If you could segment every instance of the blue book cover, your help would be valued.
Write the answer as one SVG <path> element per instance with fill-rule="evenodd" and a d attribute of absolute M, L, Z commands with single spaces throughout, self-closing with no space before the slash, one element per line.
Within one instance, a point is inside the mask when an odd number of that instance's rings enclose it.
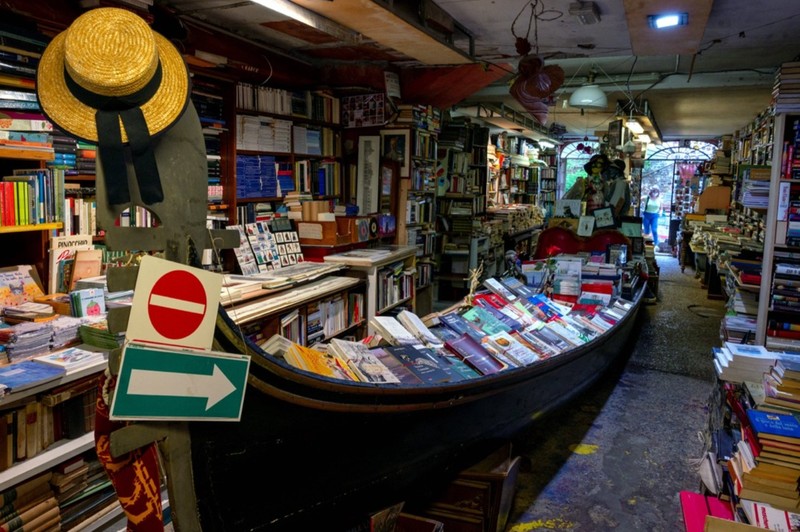
<path fill-rule="evenodd" d="M 65 375 L 66 372 L 64 368 L 42 363 L 32 360 L 25 360 L 0 368 L 0 383 L 4 388 L 5 393 L 11 393 L 20 391 L 56 380 Z"/>
<path fill-rule="evenodd" d="M 487 334 L 472 326 L 470 322 L 461 315 L 456 312 L 452 312 L 447 314 L 440 316 L 440 322 L 460 335 L 466 334 L 478 341 Z"/>
<path fill-rule="evenodd" d="M 800 422 L 792 413 L 778 413 L 749 409 L 747 413 L 751 423 L 757 434 L 766 434 L 800 439 Z"/>

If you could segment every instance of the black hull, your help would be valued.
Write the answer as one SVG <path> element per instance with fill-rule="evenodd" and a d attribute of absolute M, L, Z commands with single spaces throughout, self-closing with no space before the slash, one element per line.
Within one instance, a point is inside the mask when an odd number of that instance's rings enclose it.
<path fill-rule="evenodd" d="M 301 375 L 293 379 L 289 367 L 254 354 L 241 423 L 191 423 L 192 463 L 198 511 L 203 530 L 342 530 L 364 520 L 367 514 L 431 487 L 431 482 L 454 475 L 552 410 L 570 400 L 597 381 L 615 361 L 625 356 L 640 304 L 640 297 L 634 309 L 609 333 L 577 349 L 533 366 L 508 371 L 467 384 L 388 390 L 371 385 L 353 385 Z M 230 352 L 242 347 L 231 332 L 226 316 L 220 316 L 218 344 Z"/>

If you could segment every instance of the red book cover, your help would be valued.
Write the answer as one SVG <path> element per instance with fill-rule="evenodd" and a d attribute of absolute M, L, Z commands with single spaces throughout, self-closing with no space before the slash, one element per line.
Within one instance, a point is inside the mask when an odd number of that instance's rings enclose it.
<path fill-rule="evenodd" d="M 497 295 L 493 293 L 489 292 L 490 293 L 481 293 L 473 295 L 473 300 L 474 304 L 482 306 L 491 306 L 497 309 L 504 307 L 507 303 L 504 299 Z"/>
<path fill-rule="evenodd" d="M 703 532 L 705 529 L 705 517 L 709 515 L 733 521 L 734 517 L 730 504 L 723 501 L 718 498 L 688 491 L 680 491 L 680 499 L 686 532 Z"/>
<path fill-rule="evenodd" d="M 586 282 L 581 284 L 581 290 L 590 292 L 611 294 L 613 293 L 614 285 L 611 283 L 600 283 Z"/>
<path fill-rule="evenodd" d="M 475 340 L 465 334 L 456 339 L 446 341 L 445 346 L 468 365 L 477 371 L 482 375 L 488 375 L 493 374 L 505 369 L 505 365 L 494 357 Z"/>
<path fill-rule="evenodd" d="M 800 331 L 792 330 L 782 330 L 778 329 L 768 328 L 767 333 L 768 336 L 784 338 L 796 339 L 800 339 Z"/>
<path fill-rule="evenodd" d="M 2 182 L 2 186 L 4 190 L 4 201 L 3 216 L 4 218 L 3 225 L 11 226 L 16 224 L 15 194 L 14 185 L 12 182 Z"/>

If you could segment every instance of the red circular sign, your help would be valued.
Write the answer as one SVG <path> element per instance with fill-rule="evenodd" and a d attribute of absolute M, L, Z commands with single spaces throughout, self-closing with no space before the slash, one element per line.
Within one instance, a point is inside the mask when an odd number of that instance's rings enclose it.
<path fill-rule="evenodd" d="M 148 315 L 152 325 L 161 336 L 174 340 L 182 339 L 194 333 L 202 323 L 207 309 L 207 301 L 204 286 L 197 277 L 187 271 L 175 270 L 165 274 L 153 285 L 148 302 Z"/>

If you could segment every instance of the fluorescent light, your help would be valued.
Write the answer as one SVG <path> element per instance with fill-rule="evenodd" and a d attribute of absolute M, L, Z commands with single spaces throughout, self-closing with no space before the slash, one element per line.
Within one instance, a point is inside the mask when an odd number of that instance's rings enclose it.
<path fill-rule="evenodd" d="M 648 17 L 648 22 L 651 28 L 662 29 L 688 24 L 688 13 L 678 13 L 676 14 L 650 15 Z"/>
<path fill-rule="evenodd" d="M 631 132 L 637 135 L 644 133 L 644 129 L 642 125 L 638 121 L 634 119 L 627 120 L 626 126 Z"/>
<path fill-rule="evenodd" d="M 649 143 L 651 142 L 651 138 L 649 135 L 645 134 L 640 134 L 636 137 L 636 141 L 640 142 L 641 143 Z"/>
<path fill-rule="evenodd" d="M 539 140 L 538 142 L 540 146 L 541 147 L 545 149 L 551 149 L 556 147 L 557 146 L 553 143 L 549 141 L 545 140 Z"/>

